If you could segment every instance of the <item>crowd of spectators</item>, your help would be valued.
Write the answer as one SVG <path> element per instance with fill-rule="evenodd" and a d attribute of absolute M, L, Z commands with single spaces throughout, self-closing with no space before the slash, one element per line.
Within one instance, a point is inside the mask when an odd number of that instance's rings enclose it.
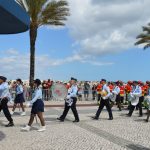
<path fill-rule="evenodd" d="M 77 82 L 78 88 L 78 100 L 98 100 L 99 98 L 99 93 L 101 86 L 99 81 L 79 81 Z M 54 81 L 49 79 L 47 80 L 43 80 L 42 83 L 41 87 L 43 92 L 43 100 L 47 100 L 46 101 L 53 99 L 52 95 L 51 88 L 54 82 L 55 83 L 62 83 L 66 86 L 67 90 L 70 86 L 68 82 L 64 81 Z M 24 95 L 24 96 L 26 100 L 30 100 L 31 98 L 32 92 L 28 81 L 23 81 Z M 16 81 L 10 81 L 8 82 L 9 84 L 10 91 L 11 93 L 13 98 L 15 97 Z M 114 82 L 112 82 L 108 82 L 109 85 L 111 90 L 111 84 L 109 84 Z M 126 84 L 127 83 L 123 83 L 124 87 Z"/>

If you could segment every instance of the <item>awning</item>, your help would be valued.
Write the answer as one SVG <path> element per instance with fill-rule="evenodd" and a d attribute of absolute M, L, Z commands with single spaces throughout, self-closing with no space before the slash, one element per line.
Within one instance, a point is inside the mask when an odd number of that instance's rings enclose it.
<path fill-rule="evenodd" d="M 30 18 L 29 16 L 23 8 L 17 3 L 13 0 L 0 0 L 0 34 L 13 34 L 27 31 L 29 28 L 30 22 Z"/>

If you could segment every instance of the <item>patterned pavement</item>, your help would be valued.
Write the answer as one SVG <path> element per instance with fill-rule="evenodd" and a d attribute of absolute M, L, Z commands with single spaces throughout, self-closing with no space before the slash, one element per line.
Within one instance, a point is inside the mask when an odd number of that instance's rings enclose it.
<path fill-rule="evenodd" d="M 114 120 L 110 121 L 108 119 L 108 114 L 105 109 L 101 114 L 100 119 L 96 121 L 91 119 L 91 118 L 95 113 L 97 109 L 97 106 L 93 106 L 89 107 L 78 107 L 81 122 L 77 123 L 71 123 L 74 119 L 71 110 L 69 113 L 65 121 L 66 122 L 60 122 L 55 119 L 62 113 L 63 109 L 62 107 L 58 107 L 52 108 L 47 107 L 45 111 L 45 117 L 47 129 L 45 132 L 40 133 L 36 131 L 39 127 L 39 119 L 37 124 L 35 120 L 31 132 L 23 132 L 19 129 L 23 126 L 28 122 L 30 113 L 30 108 L 27 109 L 27 116 L 20 117 L 20 112 L 16 112 L 13 116 L 15 126 L 10 128 L 5 128 L 4 126 L 7 122 L 2 113 L 0 116 L 0 124 L 1 128 L 0 133 L 0 149 L 11 150 L 150 150 L 150 122 L 145 124 L 144 119 L 146 118 L 146 114 L 142 117 L 138 117 L 138 111 L 134 112 L 132 117 L 127 117 L 124 115 L 128 113 L 127 109 L 120 112 L 115 106 L 113 109 Z M 17 108 L 16 111 L 20 111 Z M 143 111 L 146 112 L 146 110 Z"/>

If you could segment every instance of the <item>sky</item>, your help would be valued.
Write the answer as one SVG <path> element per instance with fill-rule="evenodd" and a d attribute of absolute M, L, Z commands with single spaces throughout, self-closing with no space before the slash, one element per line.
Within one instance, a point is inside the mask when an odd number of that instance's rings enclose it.
<path fill-rule="evenodd" d="M 141 80 L 143 81 L 150 80 L 150 49 L 143 50 L 141 46 L 133 46 L 136 41 L 136 36 L 142 32 L 142 26 L 147 25 L 150 21 L 150 0 L 77 0 L 68 0 L 71 15 L 69 16 L 65 27 L 60 27 L 44 26 L 39 28 L 36 44 L 36 57 L 35 78 L 59 80 L 69 80 L 71 76 L 81 80 L 92 80 L 97 81 L 103 78 L 113 81 L 118 80 L 128 81 L 129 80 Z M 0 35 L 0 74 L 5 76 L 9 79 L 13 79 L 20 78 L 25 80 L 29 78 L 29 59 L 30 53 L 29 32 L 13 35 Z"/>

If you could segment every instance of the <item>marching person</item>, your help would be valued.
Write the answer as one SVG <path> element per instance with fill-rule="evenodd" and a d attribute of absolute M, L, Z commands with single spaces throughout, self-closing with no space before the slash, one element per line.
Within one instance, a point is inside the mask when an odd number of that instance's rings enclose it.
<path fill-rule="evenodd" d="M 119 109 L 120 112 L 121 110 L 121 100 L 120 93 L 120 89 L 119 85 L 120 87 L 120 82 L 118 81 L 114 84 L 116 84 L 115 88 L 113 89 L 112 93 L 116 95 L 116 103 Z"/>
<path fill-rule="evenodd" d="M 149 101 L 149 106 L 147 112 L 147 118 L 145 120 L 147 123 L 149 121 L 150 113 L 150 103 Z M 147 83 L 147 95 L 150 96 L 150 83 Z"/>
<path fill-rule="evenodd" d="M 126 97 L 126 101 L 128 101 L 128 96 L 129 94 L 132 90 L 132 81 L 128 81 L 127 84 L 126 86 L 125 84 L 125 89 Z"/>
<path fill-rule="evenodd" d="M 13 115 L 17 105 L 18 103 L 22 109 L 22 111 L 21 116 L 25 116 L 26 114 L 25 109 L 23 105 L 24 101 L 25 102 L 23 90 L 23 86 L 22 83 L 23 83 L 21 79 L 17 79 L 16 82 L 17 82 L 16 91 L 16 96 L 14 101 L 14 105 L 12 111 L 11 110 L 11 115 Z"/>
<path fill-rule="evenodd" d="M 106 106 L 106 108 L 109 114 L 109 120 L 113 120 L 112 109 L 111 111 L 110 101 L 109 103 L 110 99 L 109 98 L 111 94 L 110 91 L 109 87 L 107 86 L 106 81 L 107 80 L 103 79 L 101 81 L 102 85 L 102 89 L 101 94 L 102 97 L 101 98 L 100 104 L 95 116 L 93 117 L 92 118 L 96 120 L 98 120 L 101 112 L 102 111 L 104 106 Z"/>
<path fill-rule="evenodd" d="M 124 103 L 124 98 L 125 92 L 125 88 L 122 81 L 120 81 L 120 87 L 119 85 L 120 91 L 120 100 L 123 105 Z"/>
<path fill-rule="evenodd" d="M 142 90 L 140 86 L 138 85 L 138 81 L 133 81 L 133 88 L 131 93 L 130 94 L 131 96 L 136 98 L 133 102 L 131 101 L 130 109 L 129 110 L 129 114 L 128 112 L 127 116 L 131 117 L 134 110 L 136 106 L 136 104 L 137 106 L 139 102 L 139 98 L 142 94 Z M 143 115 L 141 113 L 142 105 L 138 106 L 140 107 L 139 116 Z"/>
<path fill-rule="evenodd" d="M 110 91 L 111 93 L 114 88 L 114 83 L 112 82 L 108 82 L 107 86 L 108 84 Z"/>
<path fill-rule="evenodd" d="M 133 82 L 132 81 L 128 81 L 126 85 L 125 86 L 126 100 L 128 103 L 128 105 L 127 109 L 130 110 L 131 102 L 129 100 L 129 96 L 132 90 L 133 86 L 132 87 Z"/>
<path fill-rule="evenodd" d="M 142 104 L 144 100 L 145 92 L 145 87 L 143 82 L 142 81 L 138 81 L 140 88 L 141 86 L 142 93 L 140 97 L 139 98 L 139 102 L 137 106 L 136 107 L 138 111 L 138 108 L 140 113 L 139 117 L 142 117 L 143 115 L 142 108 Z"/>
<path fill-rule="evenodd" d="M 66 117 L 67 114 L 70 108 L 71 108 L 72 111 L 74 115 L 75 119 L 73 122 L 79 122 L 79 118 L 78 113 L 76 108 L 77 96 L 77 90 L 78 92 L 77 83 L 77 79 L 73 78 L 71 78 L 70 82 L 71 86 L 68 90 L 68 94 L 65 102 L 65 107 L 62 115 L 58 118 L 56 119 L 58 120 L 62 122 L 63 122 Z"/>
<path fill-rule="evenodd" d="M 84 84 L 84 96 L 85 100 L 88 100 L 89 96 L 90 85 L 89 84 L 87 80 Z"/>
<path fill-rule="evenodd" d="M 14 126 L 13 120 L 9 111 L 8 106 L 7 104 L 10 99 L 11 101 L 11 96 L 9 92 L 9 87 L 7 81 L 6 83 L 7 78 L 3 76 L 0 76 L 0 112 L 2 109 L 5 116 L 9 122 L 6 126 L 5 124 L 5 127 L 10 127 Z"/>
<path fill-rule="evenodd" d="M 46 130 L 45 121 L 43 116 L 44 108 L 44 102 L 42 100 L 42 89 L 40 88 L 41 82 L 39 79 L 35 79 L 37 80 L 34 80 L 34 84 L 35 90 L 33 95 L 33 99 L 28 103 L 27 102 L 27 106 L 32 106 L 30 118 L 28 125 L 27 125 L 21 129 L 24 131 L 30 131 L 31 127 L 32 124 L 37 113 L 38 118 L 40 119 L 41 125 L 42 127 L 37 131 L 41 132 Z"/>

